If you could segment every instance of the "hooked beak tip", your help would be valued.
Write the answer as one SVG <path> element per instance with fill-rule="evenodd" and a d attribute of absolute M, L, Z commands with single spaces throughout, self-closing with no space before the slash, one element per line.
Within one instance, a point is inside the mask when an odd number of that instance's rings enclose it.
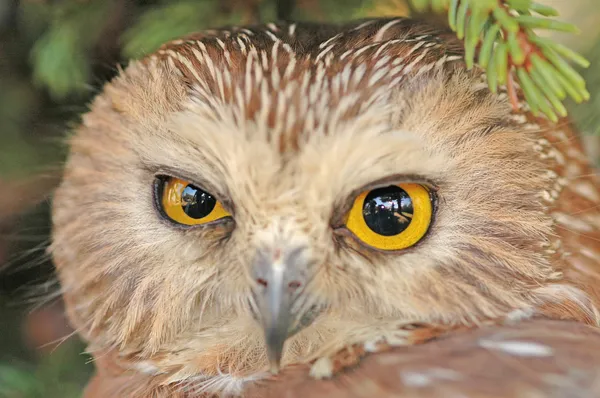
<path fill-rule="evenodd" d="M 253 290 L 254 300 L 253 307 L 256 317 L 264 333 L 268 361 L 270 370 L 273 374 L 277 374 L 281 368 L 281 364 L 285 343 L 287 339 L 306 326 L 302 321 L 305 288 L 310 281 L 313 272 L 311 268 L 312 263 L 305 253 L 307 247 L 301 246 L 296 248 L 258 250 L 252 266 L 253 276 L 255 282 Z"/>
<path fill-rule="evenodd" d="M 273 361 L 270 365 L 270 373 L 274 374 L 272 375 L 277 375 L 279 372 L 280 368 L 279 363 L 273 363 Z"/>
<path fill-rule="evenodd" d="M 271 373 L 276 374 L 278 373 L 281 367 L 281 362 L 283 351 L 284 344 L 287 338 L 287 332 L 285 336 L 280 331 L 276 330 L 271 330 L 267 337 L 267 354 Z"/>

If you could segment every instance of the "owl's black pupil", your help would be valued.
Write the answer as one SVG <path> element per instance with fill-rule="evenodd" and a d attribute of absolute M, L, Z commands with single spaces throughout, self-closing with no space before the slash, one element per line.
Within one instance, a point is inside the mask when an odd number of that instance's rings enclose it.
<path fill-rule="evenodd" d="M 181 203 L 184 213 L 193 219 L 200 219 L 209 215 L 215 207 L 216 203 L 216 199 L 208 193 L 192 185 L 187 185 L 182 192 Z"/>
<path fill-rule="evenodd" d="M 373 231 L 378 234 L 386 236 L 392 236 L 397 235 L 406 229 L 409 225 L 412 219 L 414 212 L 412 201 L 410 197 L 404 190 L 397 186 L 389 186 L 382 188 L 372 190 L 365 199 L 363 207 L 363 217 L 368 227 Z"/>

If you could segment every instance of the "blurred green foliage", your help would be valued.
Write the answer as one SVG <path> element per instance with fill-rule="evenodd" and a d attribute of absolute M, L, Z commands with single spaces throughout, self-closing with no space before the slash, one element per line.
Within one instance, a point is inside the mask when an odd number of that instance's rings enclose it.
<path fill-rule="evenodd" d="M 125 31 L 122 37 L 123 47 L 123 55 L 128 58 L 138 58 L 155 50 L 162 44 L 168 41 L 185 35 L 207 26 L 216 26 L 234 24 L 241 19 L 239 12 L 231 15 L 215 12 L 218 8 L 218 0 L 197 1 L 193 0 L 185 0 L 169 4 L 163 4 L 144 12 L 133 26 Z"/>
<path fill-rule="evenodd" d="M 592 95 L 589 102 L 581 104 L 572 104 L 570 108 L 572 117 L 574 121 L 578 126 L 582 133 L 600 135 L 600 40 L 597 40 L 593 48 L 589 52 L 588 56 L 593 66 L 592 68 L 582 71 L 582 75 L 590 88 Z M 597 161 L 600 161 L 598 157 Z"/>
<path fill-rule="evenodd" d="M 81 91 L 90 79 L 91 73 L 88 54 L 91 48 L 98 40 L 101 32 L 106 23 L 113 0 L 97 1 L 84 2 L 59 2 L 52 5 L 42 3 L 38 5 L 41 9 L 36 10 L 26 7 L 25 11 L 35 12 L 38 17 L 47 17 L 47 28 L 43 35 L 38 39 L 32 49 L 31 54 L 34 71 L 33 77 L 34 81 L 47 87 L 54 98 L 65 98 L 69 93 Z"/>
<path fill-rule="evenodd" d="M 60 345 L 49 355 L 42 356 L 36 364 L 19 359 L 15 359 L 11 361 L 0 362 L 0 397 L 7 398 L 73 398 L 80 397 L 86 380 L 91 376 L 92 364 L 84 365 L 79 358 L 83 358 L 81 353 L 84 347 L 81 343 L 73 339 Z"/>

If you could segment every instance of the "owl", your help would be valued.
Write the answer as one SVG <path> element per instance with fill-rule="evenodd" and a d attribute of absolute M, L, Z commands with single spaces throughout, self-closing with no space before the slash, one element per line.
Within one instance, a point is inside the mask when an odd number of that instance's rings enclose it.
<path fill-rule="evenodd" d="M 94 358 L 98 372 L 86 390 L 86 397 L 162 397 L 243 396 L 251 397 L 500 396 L 573 396 L 574 391 L 600 391 L 599 275 L 600 267 L 600 189 L 581 145 L 565 119 L 556 125 L 532 115 L 524 102 L 512 107 L 506 91 L 491 94 L 482 71 L 466 69 L 461 45 L 450 32 L 409 19 L 366 19 L 342 25 L 282 23 L 206 31 L 167 43 L 155 53 L 131 64 L 102 89 L 72 136 L 63 179 L 54 196 L 52 252 L 69 318 Z"/>

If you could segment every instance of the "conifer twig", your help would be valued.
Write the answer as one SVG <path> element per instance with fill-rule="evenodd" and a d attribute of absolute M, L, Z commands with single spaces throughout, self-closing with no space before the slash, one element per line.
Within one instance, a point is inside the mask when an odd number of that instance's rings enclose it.
<path fill-rule="evenodd" d="M 589 100 L 590 96 L 584 79 L 568 62 L 574 63 L 583 68 L 589 67 L 589 62 L 579 54 L 562 45 L 540 37 L 535 33 L 534 29 L 544 29 L 572 33 L 580 33 L 576 26 L 551 19 L 559 14 L 555 9 L 529 0 L 410 0 L 416 11 L 432 10 L 439 13 L 447 12 L 449 27 L 457 33 L 457 37 L 464 41 L 466 66 L 471 69 L 476 63 L 486 71 L 489 89 L 496 93 L 500 85 L 506 85 L 513 105 L 518 108 L 518 101 L 516 97 L 515 80 L 520 85 L 526 100 L 534 115 L 544 114 L 554 122 L 568 114 L 562 103 L 568 95 L 578 103 Z"/>

